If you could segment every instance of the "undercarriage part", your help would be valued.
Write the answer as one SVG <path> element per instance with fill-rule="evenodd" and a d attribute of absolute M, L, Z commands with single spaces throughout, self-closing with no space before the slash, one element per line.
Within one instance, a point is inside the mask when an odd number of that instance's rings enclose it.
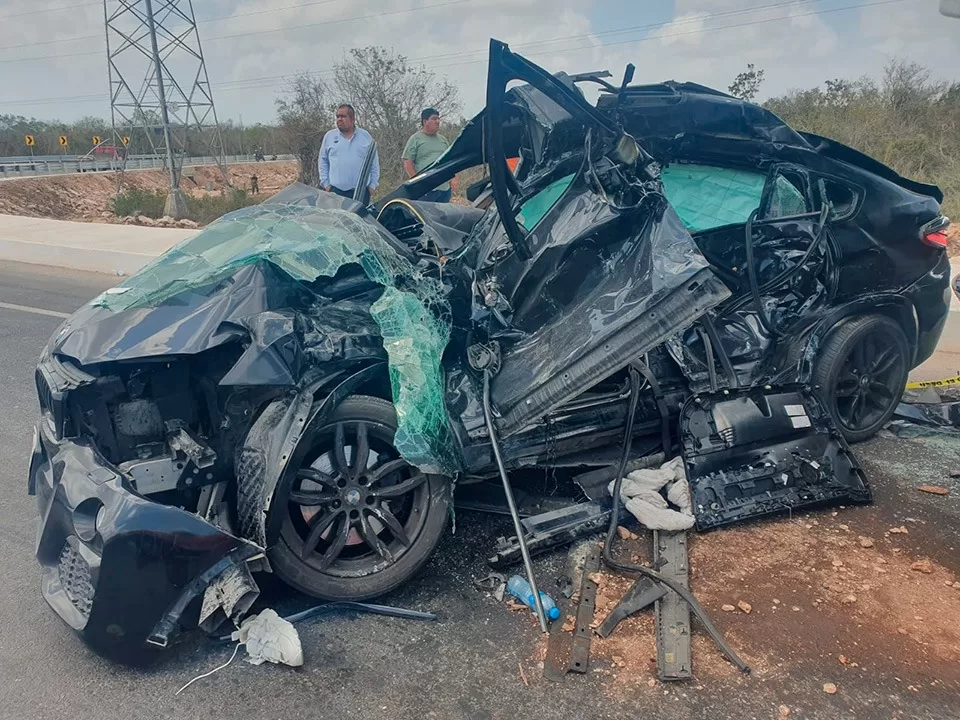
<path fill-rule="evenodd" d="M 359 602 L 342 601 L 329 603 L 311 608 L 283 618 L 292 623 L 297 622 L 329 612 L 340 610 L 348 610 L 403 619 L 433 621 L 437 621 L 440 617 L 434 613 L 417 611 L 402 608 Z"/>
<path fill-rule="evenodd" d="M 573 603 L 571 599 L 575 591 L 581 588 L 588 556 L 596 554 L 596 540 L 581 540 L 573 545 L 568 552 L 563 573 L 557 582 L 559 591 L 558 595 L 561 611 L 561 618 L 567 618 L 573 611 Z M 563 682 L 570 667 L 573 636 L 569 633 L 563 632 L 563 622 L 555 622 L 551 627 L 546 656 L 544 662 L 544 678 L 556 682 Z"/>
<path fill-rule="evenodd" d="M 631 365 L 631 373 L 636 371 L 646 379 L 654 395 L 661 418 L 661 433 L 662 447 L 664 454 L 670 454 L 672 447 L 672 442 L 670 430 L 670 418 L 664 395 L 656 376 L 644 362 L 636 360 Z M 630 441 L 632 442 L 632 433 L 636 410 L 636 401 L 633 401 L 629 417 Z M 633 387 L 631 396 L 639 398 L 639 387 Z M 622 470 L 617 474 L 622 478 L 624 474 Z"/>
<path fill-rule="evenodd" d="M 217 526 L 230 530 L 229 515 L 229 509 L 225 503 L 228 481 L 222 481 L 212 485 L 206 485 L 201 489 L 198 501 L 197 515 Z"/>
<path fill-rule="evenodd" d="M 663 681 L 689 679 L 692 675 L 692 660 L 690 614 L 689 608 L 680 596 L 673 592 L 668 592 L 655 603 L 655 627 L 657 646 L 658 677 Z M 689 574 L 686 532 L 663 532 L 654 530 L 653 534 L 654 550 L 654 564 L 664 576 L 668 576 L 684 587 L 689 587 Z"/>
<path fill-rule="evenodd" d="M 525 567 L 528 582 L 533 593 L 536 613 L 542 632 L 547 633 L 548 629 L 544 610 L 528 550 L 525 543 L 524 532 L 513 495 L 512 488 L 507 475 L 502 456 L 496 429 L 493 420 L 490 402 L 490 372 L 488 367 L 484 372 L 483 395 L 484 413 L 491 444 L 495 457 L 517 536 L 519 548 Z"/>
<path fill-rule="evenodd" d="M 222 625 L 224 621 L 230 619 L 237 623 L 245 616 L 260 594 L 259 588 L 250 571 L 248 563 L 230 567 L 208 585 L 204 592 L 198 625 L 206 632 L 212 633 Z"/>
<path fill-rule="evenodd" d="M 668 591 L 665 587 L 645 576 L 641 576 L 626 593 L 614 609 L 606 618 L 597 630 L 598 635 L 605 638 L 609 636 L 620 622 L 632 615 L 643 610 L 666 595 Z"/>
<path fill-rule="evenodd" d="M 871 492 L 863 473 L 827 412 L 812 394 L 801 389 L 754 389 L 693 398 L 683 406 L 680 421 L 682 447 L 698 530 L 704 530 L 751 518 L 829 502 L 870 502 Z"/>
<path fill-rule="evenodd" d="M 502 492 L 502 485 L 497 477 L 496 481 L 488 480 L 476 483 L 465 483 L 462 479 L 458 484 L 455 499 L 455 509 L 503 515 L 509 515 L 510 511 Z M 569 507 L 571 503 L 571 497 L 546 497 L 541 494 L 526 491 L 521 488 L 514 488 L 514 496 L 519 515 L 523 518 L 532 517 Z"/>
<path fill-rule="evenodd" d="M 524 530 L 524 540 L 531 557 L 557 547 L 571 543 L 580 538 L 602 530 L 607 524 L 610 514 L 609 502 L 587 502 L 572 505 L 565 508 L 522 519 L 521 524 Z M 501 538 L 498 542 L 495 554 L 487 560 L 488 564 L 495 569 L 502 569 L 518 562 L 522 559 L 519 539 L 515 536 L 507 539 Z"/>
<path fill-rule="evenodd" d="M 168 441 L 172 449 L 183 454 L 198 468 L 202 469 L 210 467 L 215 463 L 217 455 L 211 448 L 194 437 L 189 430 L 181 421 L 167 421 Z"/>
<path fill-rule="evenodd" d="M 554 682 L 563 682 L 568 671 L 570 660 L 572 638 L 569 633 L 564 632 L 562 628 L 564 622 L 555 622 L 551 625 L 543 671 L 544 678 Z M 561 618 L 566 617 L 568 603 L 561 601 Z"/>
<path fill-rule="evenodd" d="M 167 647 L 170 639 L 175 633 L 179 622 L 190 603 L 204 592 L 208 585 L 232 567 L 249 562 L 262 554 L 262 549 L 251 544 L 247 544 L 231 551 L 220 560 L 195 578 L 182 589 L 179 596 L 167 609 L 146 640 L 148 644 L 158 647 Z M 108 635 L 110 630 L 108 625 Z"/>
<path fill-rule="evenodd" d="M 592 471 L 575 476 L 573 480 L 591 500 L 598 501 L 604 500 L 610 497 L 607 489 L 610 482 L 616 480 L 617 468 L 616 464 L 611 466 Z M 624 475 L 637 470 L 661 466 L 665 460 L 663 453 L 658 453 L 651 455 L 647 455 L 628 461 L 624 469 Z"/>
<path fill-rule="evenodd" d="M 600 570 L 600 552 L 598 546 L 592 545 L 585 559 L 578 608 L 576 616 L 576 625 L 572 645 L 569 670 L 573 672 L 586 673 L 588 668 L 591 638 L 593 631 L 591 627 L 594 618 L 597 584 L 589 577 Z"/>
<path fill-rule="evenodd" d="M 316 606 L 282 618 L 288 622 L 294 623 L 336 611 L 351 611 L 368 614 L 373 614 L 410 620 L 437 621 L 440 617 L 434 613 L 410 610 L 408 609 L 361 602 L 345 601 L 337 601 Z M 227 635 L 216 638 L 222 642 L 232 641 L 232 635 Z"/>
<path fill-rule="evenodd" d="M 619 521 L 621 502 L 620 496 L 624 475 L 624 471 L 630 452 L 632 441 L 633 421 L 638 399 L 638 391 L 640 384 L 640 374 L 635 367 L 631 367 L 630 375 L 631 383 L 631 406 L 627 417 L 623 445 L 623 449 L 613 493 L 613 504 L 610 523 L 603 549 L 603 559 L 606 564 L 615 570 L 626 573 L 639 573 L 664 584 L 686 601 L 720 649 L 743 673 L 749 673 L 750 669 L 734 652 L 726 643 L 722 636 L 712 623 L 703 608 L 689 590 L 673 580 L 648 567 L 620 562 L 613 557 L 612 547 Z"/>

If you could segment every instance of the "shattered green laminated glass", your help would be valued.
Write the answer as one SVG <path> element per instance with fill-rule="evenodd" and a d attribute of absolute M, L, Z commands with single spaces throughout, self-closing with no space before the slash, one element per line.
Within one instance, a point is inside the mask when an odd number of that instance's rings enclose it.
<path fill-rule="evenodd" d="M 322 276 L 333 277 L 344 264 L 357 263 L 370 280 L 385 287 L 382 296 L 371 307 L 371 314 L 380 329 L 387 356 L 398 423 L 395 445 L 404 458 L 425 472 L 453 475 L 462 468 L 443 401 L 443 378 L 440 360 L 449 338 L 450 312 L 440 284 L 397 253 L 377 227 L 350 212 L 305 206 L 272 204 L 248 208 L 229 215 L 175 247 L 117 286 L 98 297 L 92 303 L 115 311 L 158 305 L 184 291 L 204 287 L 231 277 L 243 266 L 267 261 L 297 281 L 311 282 Z"/>

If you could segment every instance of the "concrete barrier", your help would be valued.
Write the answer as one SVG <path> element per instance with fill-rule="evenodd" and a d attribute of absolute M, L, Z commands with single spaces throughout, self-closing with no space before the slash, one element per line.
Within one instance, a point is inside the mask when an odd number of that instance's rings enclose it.
<path fill-rule="evenodd" d="M 198 230 L 157 228 L 123 225 L 72 222 L 6 215 L 0 215 L 0 261 L 17 262 L 58 267 L 88 272 L 129 275 L 134 273 L 156 257 L 183 240 L 196 234 Z"/>

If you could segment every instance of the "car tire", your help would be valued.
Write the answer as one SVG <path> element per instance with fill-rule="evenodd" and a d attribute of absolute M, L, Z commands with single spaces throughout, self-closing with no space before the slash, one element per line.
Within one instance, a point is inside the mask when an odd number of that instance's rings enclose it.
<path fill-rule="evenodd" d="M 315 437 L 318 447 L 311 450 L 288 487 L 280 488 L 269 513 L 284 513 L 279 540 L 267 551 L 271 566 L 280 579 L 297 590 L 325 601 L 362 601 L 385 594 L 408 580 L 422 567 L 437 546 L 449 518 L 452 486 L 446 477 L 421 473 L 403 460 L 392 444 L 397 427 L 396 410 L 390 402 L 370 396 L 356 395 L 344 399 Z M 380 470 L 400 466 L 379 479 L 347 483 L 349 472 L 337 474 L 337 437 L 355 456 L 362 424 L 368 437 L 367 456 L 372 459 L 358 472 L 362 474 L 369 465 L 371 478 Z M 377 500 L 369 505 L 370 496 L 419 480 L 417 487 L 398 498 Z M 308 548 L 312 530 L 333 513 L 340 513 L 323 536 L 314 539 L 315 549 Z M 297 504 L 310 496 L 336 497 L 309 517 L 305 516 L 312 507 Z M 326 554 L 334 551 L 346 523 L 356 523 L 345 532 L 348 537 L 336 558 L 324 567 Z M 369 539 L 371 531 L 377 537 L 372 541 L 384 548 L 387 556 L 381 556 Z M 341 461 L 351 466 L 356 464 L 345 450 L 340 456 Z M 378 521 L 386 509 L 393 524 Z M 318 472 L 327 476 L 315 482 Z M 400 503 L 410 505 L 404 511 Z M 395 536 L 390 527 L 398 528 Z"/>
<path fill-rule="evenodd" d="M 902 396 L 910 366 L 911 355 L 909 343 L 900 325 L 888 317 L 880 315 L 867 315 L 845 321 L 834 330 L 820 350 L 814 370 L 813 381 L 819 397 L 829 411 L 834 422 L 849 443 L 863 442 L 876 434 L 891 418 Z"/>

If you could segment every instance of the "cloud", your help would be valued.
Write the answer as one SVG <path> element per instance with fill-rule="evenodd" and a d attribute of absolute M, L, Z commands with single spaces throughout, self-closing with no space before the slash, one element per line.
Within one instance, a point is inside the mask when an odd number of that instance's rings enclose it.
<path fill-rule="evenodd" d="M 940 17 L 936 0 L 909 0 L 872 7 L 838 10 L 874 0 L 675 0 L 671 13 L 631 0 L 360 0 L 211 0 L 194 4 L 201 16 L 200 31 L 220 118 L 243 116 L 246 122 L 273 120 L 276 94 L 284 91 L 284 76 L 304 70 L 328 76 L 331 67 L 349 48 L 383 44 L 451 78 L 461 89 L 466 112 L 474 112 L 483 105 L 488 39 L 496 36 L 551 71 L 608 69 L 618 76 L 628 61 L 637 64 L 637 82 L 671 79 L 692 80 L 723 89 L 750 62 L 766 71 L 761 97 L 819 84 L 826 78 L 880 74 L 887 60 L 897 55 L 929 65 L 937 77 L 960 80 L 960 21 Z M 0 92 L 0 112 L 70 119 L 86 113 L 109 117 L 101 8 L 98 4 L 59 13 L 25 16 L 6 22 L 0 17 L 0 71 L 5 79 Z M 1 16 L 34 10 L 34 0 L 4 0 Z M 4 64 L 5 59 L 90 52 L 89 55 Z M 53 40 L 58 44 L 3 50 L 6 46 Z M 46 100 L 37 105 L 20 102 L 29 98 Z M 67 41 L 78 34 L 87 40 Z"/>

